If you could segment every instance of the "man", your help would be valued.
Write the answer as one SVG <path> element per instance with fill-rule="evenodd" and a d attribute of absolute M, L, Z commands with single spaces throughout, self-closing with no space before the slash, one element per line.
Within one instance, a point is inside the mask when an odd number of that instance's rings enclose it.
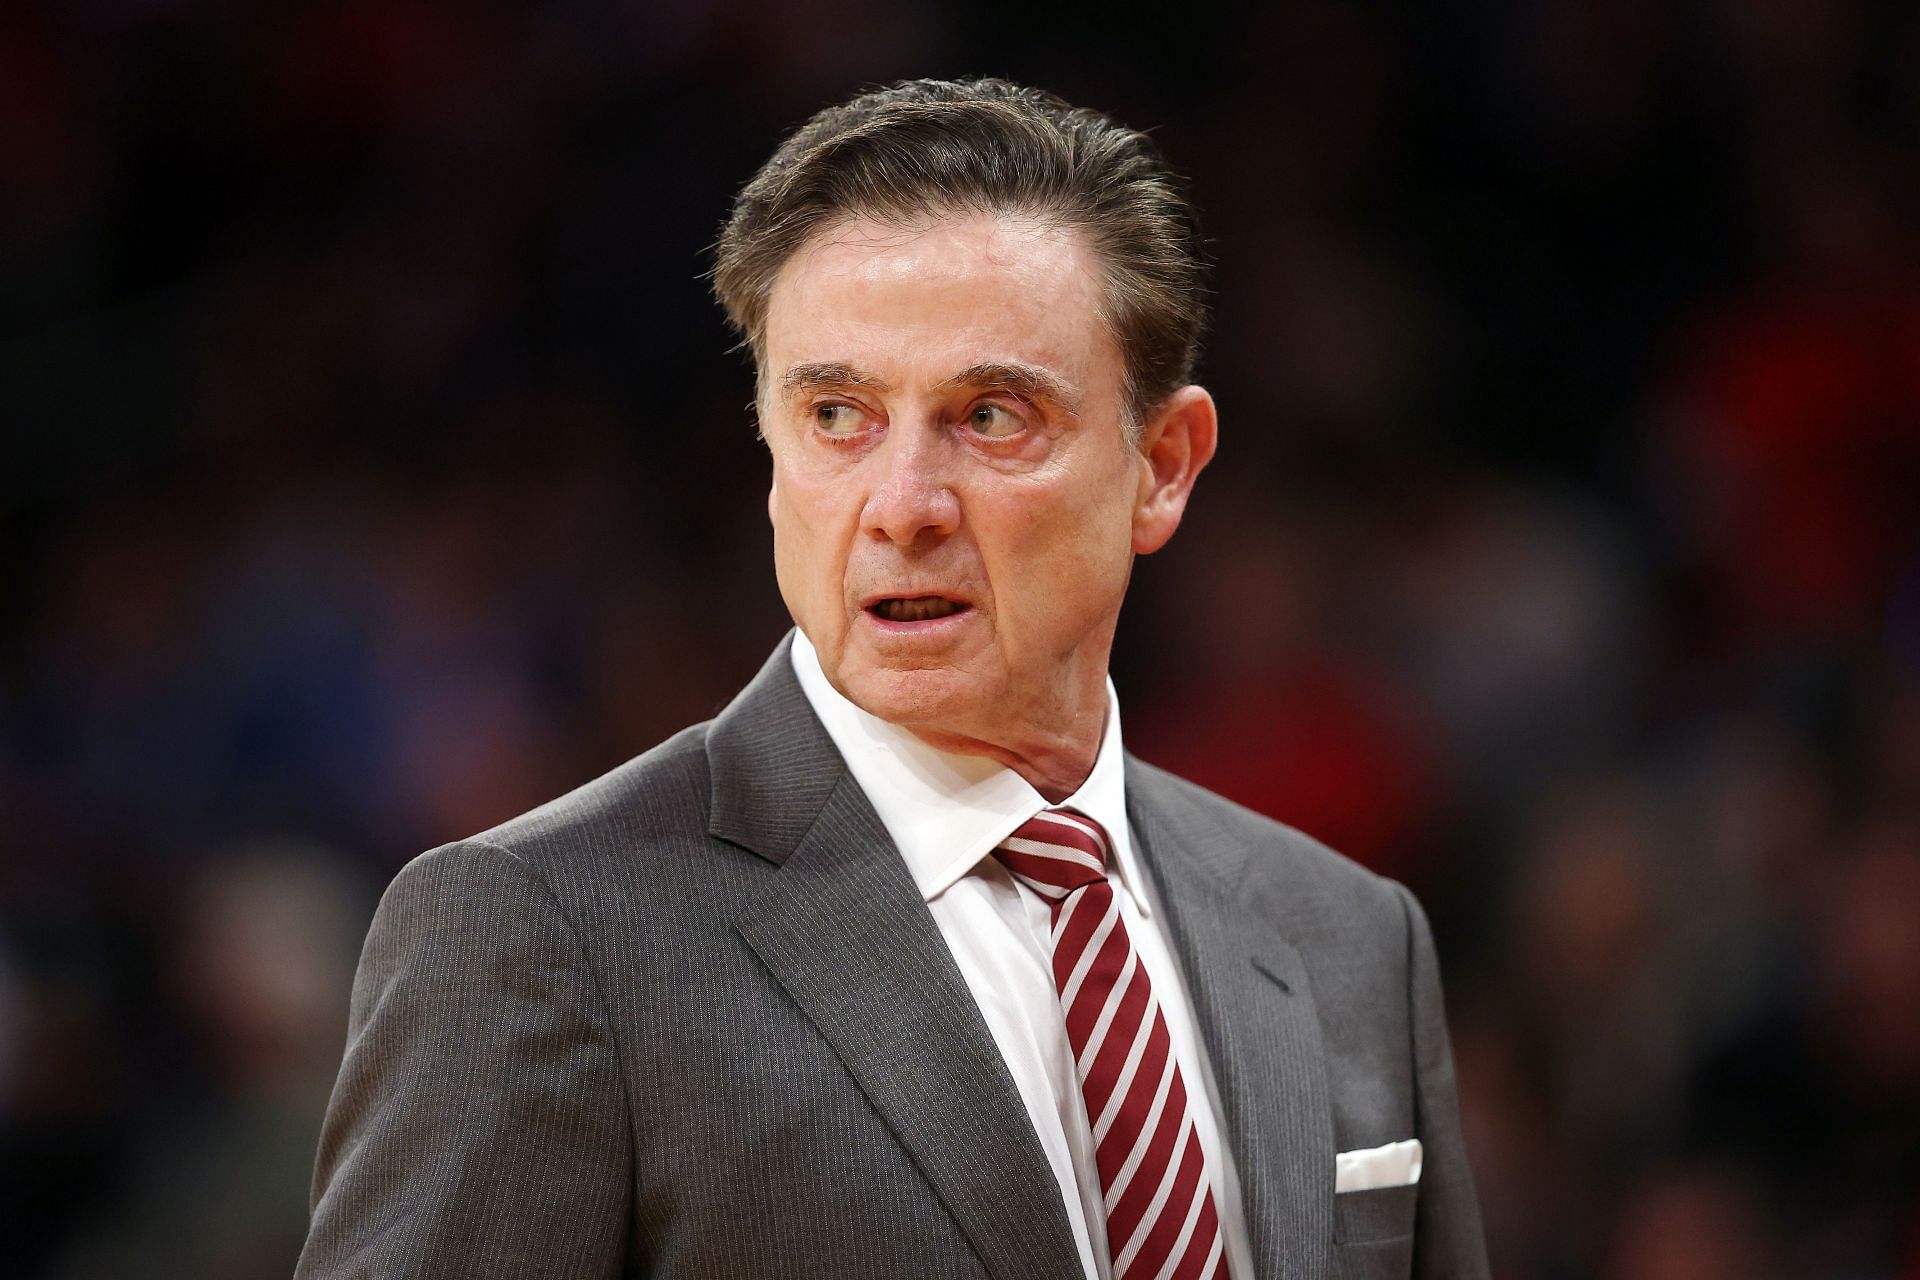
<path fill-rule="evenodd" d="M 304 1276 L 1101 1277 L 1484 1277 L 1430 935 L 1411 896 L 1299 835 L 1124 755 L 1107 660 L 1133 557 L 1166 544 L 1216 443 L 1214 402 L 1190 380 L 1203 308 L 1193 221 L 1176 182 L 1141 134 L 1004 81 L 904 83 L 819 114 L 743 189 L 717 250 L 716 291 L 756 356 L 778 582 L 798 628 L 724 712 L 544 808 L 414 860 L 392 884 L 371 929 L 354 993 L 350 1042 L 321 1140 Z"/>

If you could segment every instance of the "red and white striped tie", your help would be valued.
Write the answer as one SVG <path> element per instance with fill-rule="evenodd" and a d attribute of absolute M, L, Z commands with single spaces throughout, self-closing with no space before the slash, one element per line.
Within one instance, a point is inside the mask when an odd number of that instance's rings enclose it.
<path fill-rule="evenodd" d="M 1051 809 L 1024 823 L 995 852 L 1017 879 L 1051 901 L 1054 974 L 1096 1148 L 1113 1280 L 1195 1280 L 1228 1276 L 1217 1207 L 1164 1016 L 1127 932 L 1105 870 L 1111 846 L 1100 824 L 1071 809 Z"/>

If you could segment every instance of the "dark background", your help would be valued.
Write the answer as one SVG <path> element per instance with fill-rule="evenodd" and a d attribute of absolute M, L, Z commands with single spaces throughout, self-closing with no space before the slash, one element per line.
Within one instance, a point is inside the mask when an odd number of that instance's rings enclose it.
<path fill-rule="evenodd" d="M 1498 1276 L 1523 1280 L 1920 1276 L 1920 7 L 1862 0 L 1491 0 L 1238 9 L 1129 0 L 1092 12 L 1010 0 L 494 5 L 408 0 L 262 5 L 177 0 L 8 5 L 0 30 L 0 1273 L 32 1277 L 285 1275 L 299 1249 L 316 1127 L 343 1043 L 347 981 L 378 891 L 407 857 L 550 798 L 716 710 L 782 635 L 748 376 L 700 279 L 730 194 L 800 119 L 864 85 L 914 74 L 1006 73 L 1150 128 L 1194 185 L 1217 260 L 1217 322 L 1201 370 L 1223 407 L 1223 447 L 1174 546 L 1140 565 L 1114 665 L 1131 749 L 1300 826 L 1420 891 L 1442 943 L 1465 1110 Z"/>

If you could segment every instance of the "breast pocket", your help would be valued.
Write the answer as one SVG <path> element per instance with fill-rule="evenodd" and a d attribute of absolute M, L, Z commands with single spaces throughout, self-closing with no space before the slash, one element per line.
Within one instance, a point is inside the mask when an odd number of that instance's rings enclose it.
<path fill-rule="evenodd" d="M 1411 1275 L 1417 1184 L 1340 1193 L 1335 1196 L 1335 1240 L 1341 1280 L 1400 1280 Z"/>

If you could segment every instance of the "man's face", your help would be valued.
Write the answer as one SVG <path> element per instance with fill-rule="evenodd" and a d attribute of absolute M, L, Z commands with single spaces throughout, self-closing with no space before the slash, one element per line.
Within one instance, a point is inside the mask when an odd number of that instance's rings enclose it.
<path fill-rule="evenodd" d="M 786 263 L 771 290 L 766 322 L 761 409 L 774 470 L 769 505 L 780 590 L 836 689 L 880 718 L 942 736 L 1005 744 L 1101 699 L 1112 634 L 1139 539 L 1136 518 L 1152 487 L 1152 468 L 1123 433 L 1122 354 L 1099 314 L 1101 283 L 1096 260 L 1077 232 L 1030 220 L 970 213 L 907 229 L 869 220 L 850 220 L 822 230 Z"/>

